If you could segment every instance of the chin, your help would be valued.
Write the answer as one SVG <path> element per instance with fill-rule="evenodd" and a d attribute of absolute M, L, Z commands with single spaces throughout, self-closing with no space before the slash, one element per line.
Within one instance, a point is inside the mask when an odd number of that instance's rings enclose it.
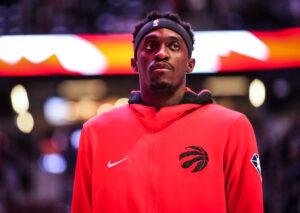
<path fill-rule="evenodd" d="M 155 91 L 167 91 L 172 90 L 173 86 L 172 84 L 165 82 L 155 82 L 151 84 L 151 89 L 153 89 Z"/>

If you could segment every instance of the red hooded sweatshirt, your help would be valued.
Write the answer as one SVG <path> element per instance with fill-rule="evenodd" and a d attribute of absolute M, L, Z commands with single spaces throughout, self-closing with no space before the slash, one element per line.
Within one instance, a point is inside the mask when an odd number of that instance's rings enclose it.
<path fill-rule="evenodd" d="M 201 212 L 210 213 L 259 213 L 263 212 L 261 172 L 256 142 L 252 126 L 243 114 L 212 103 L 209 92 L 202 92 L 199 96 L 188 89 L 183 99 L 179 105 L 156 109 L 152 107 L 142 105 L 139 92 L 132 93 L 129 104 L 102 114 L 90 120 L 83 125 L 78 153 L 72 204 L 72 213 L 197 213 Z"/>

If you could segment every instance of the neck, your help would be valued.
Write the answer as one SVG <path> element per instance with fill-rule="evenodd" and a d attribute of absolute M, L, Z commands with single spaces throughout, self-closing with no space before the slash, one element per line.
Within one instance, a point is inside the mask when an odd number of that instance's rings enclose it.
<path fill-rule="evenodd" d="M 141 94 L 142 100 L 144 105 L 148 106 L 152 106 L 156 108 L 160 108 L 162 107 L 178 105 L 182 99 L 184 95 L 186 88 L 185 90 L 185 85 L 183 85 L 175 89 L 173 88 L 163 89 L 159 89 L 155 90 L 147 88 L 141 88 Z"/>

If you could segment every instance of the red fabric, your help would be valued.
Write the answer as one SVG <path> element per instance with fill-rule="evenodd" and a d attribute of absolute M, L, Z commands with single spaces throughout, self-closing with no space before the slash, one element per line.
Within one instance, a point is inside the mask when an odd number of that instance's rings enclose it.
<path fill-rule="evenodd" d="M 152 107 L 137 104 L 130 104 L 103 114 L 88 121 L 83 127 L 78 154 L 72 205 L 72 213 L 88 213 L 93 212 L 118 213 L 153 212 L 192 213 L 196 212 L 219 213 L 225 212 L 234 213 L 263 213 L 262 192 L 262 185 L 260 177 L 256 169 L 250 161 L 254 153 L 257 153 L 256 140 L 250 123 L 244 115 L 214 104 L 210 104 L 202 106 L 197 104 L 185 104 L 161 108 L 158 112 Z M 186 159 L 179 160 L 179 155 L 186 151 L 188 146 L 202 147 L 208 153 L 208 164 L 202 171 L 192 172 L 193 168 L 182 169 L 181 165 Z M 108 163 L 118 163 L 108 169 Z"/>

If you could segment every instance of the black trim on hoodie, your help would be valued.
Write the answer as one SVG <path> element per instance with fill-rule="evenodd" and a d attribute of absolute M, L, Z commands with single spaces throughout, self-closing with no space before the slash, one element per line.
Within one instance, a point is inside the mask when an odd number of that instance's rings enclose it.
<path fill-rule="evenodd" d="M 213 100 L 211 94 L 208 90 L 204 90 L 197 94 L 191 91 L 187 90 L 184 95 L 180 103 L 178 104 L 201 104 L 205 105 L 206 104 L 213 103 Z M 142 102 L 142 100 L 141 95 L 139 91 L 134 91 L 133 93 L 132 91 L 130 98 L 128 102 L 130 104 L 141 104 Z"/>

